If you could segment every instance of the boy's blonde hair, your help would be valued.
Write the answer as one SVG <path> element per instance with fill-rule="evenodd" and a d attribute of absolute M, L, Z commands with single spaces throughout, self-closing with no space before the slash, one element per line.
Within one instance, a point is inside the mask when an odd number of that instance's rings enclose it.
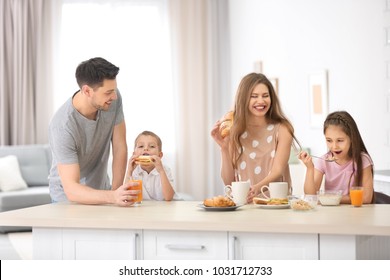
<path fill-rule="evenodd" d="M 137 136 L 134 142 L 134 148 L 136 148 L 138 140 L 140 136 L 151 136 L 155 138 L 156 139 L 158 148 L 161 153 L 162 149 L 162 143 L 161 139 L 158 135 L 153 132 L 149 131 L 143 131 Z"/>

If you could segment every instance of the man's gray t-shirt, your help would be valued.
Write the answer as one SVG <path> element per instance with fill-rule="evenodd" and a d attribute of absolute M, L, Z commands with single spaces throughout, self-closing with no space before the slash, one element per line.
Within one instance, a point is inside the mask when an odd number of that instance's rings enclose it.
<path fill-rule="evenodd" d="M 80 168 L 80 183 L 96 189 L 111 189 L 110 181 L 107 172 L 107 168 L 111 142 L 114 126 L 121 123 L 124 119 L 121 95 L 117 90 L 117 100 L 113 101 L 110 106 L 108 111 L 98 111 L 96 120 L 92 120 L 88 119 L 79 113 L 74 107 L 72 103 L 72 97 L 57 111 L 49 125 L 49 142 L 53 158 L 49 178 L 49 187 L 52 200 L 58 202 L 68 200 L 66 196 L 58 173 L 57 164 L 79 164 Z"/>

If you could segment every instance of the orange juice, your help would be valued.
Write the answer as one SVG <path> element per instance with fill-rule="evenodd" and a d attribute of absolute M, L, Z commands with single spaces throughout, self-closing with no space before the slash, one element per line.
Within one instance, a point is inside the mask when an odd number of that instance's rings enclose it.
<path fill-rule="evenodd" d="M 141 204 L 143 198 L 142 193 L 142 180 L 137 180 L 131 179 L 130 182 L 136 182 L 139 184 L 136 186 L 130 186 L 129 189 L 134 190 L 138 190 L 140 191 L 137 196 L 137 199 L 135 200 L 135 204 Z"/>
<path fill-rule="evenodd" d="M 351 203 L 353 206 L 358 207 L 362 206 L 363 202 L 363 191 L 362 187 L 351 187 L 350 191 L 350 195 Z"/>

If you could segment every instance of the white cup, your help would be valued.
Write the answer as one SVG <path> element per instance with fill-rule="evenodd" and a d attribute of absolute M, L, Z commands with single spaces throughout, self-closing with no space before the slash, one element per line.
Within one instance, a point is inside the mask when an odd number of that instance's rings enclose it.
<path fill-rule="evenodd" d="M 261 192 L 263 196 L 269 199 L 274 198 L 283 198 L 281 199 L 287 198 L 288 192 L 288 183 L 286 182 L 273 182 L 269 183 L 269 186 L 265 186 L 267 185 L 261 187 Z M 264 192 L 267 190 L 269 191 L 269 195 L 268 195 Z"/>
<path fill-rule="evenodd" d="M 243 205 L 247 203 L 247 198 L 250 187 L 250 182 L 248 181 L 242 181 L 238 182 L 232 182 L 232 185 L 225 186 L 225 194 L 229 197 L 234 201 L 236 205 Z"/>

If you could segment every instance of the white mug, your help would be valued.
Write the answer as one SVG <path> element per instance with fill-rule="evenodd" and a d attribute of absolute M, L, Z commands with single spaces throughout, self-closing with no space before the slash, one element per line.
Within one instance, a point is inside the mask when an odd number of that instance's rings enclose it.
<path fill-rule="evenodd" d="M 265 186 L 267 185 L 261 187 L 261 194 L 265 197 L 269 199 L 274 198 L 283 198 L 281 199 L 287 198 L 288 192 L 288 183 L 286 182 L 273 182 L 269 183 L 269 186 Z M 265 192 L 267 188 L 269 192 L 269 197 Z"/>
<path fill-rule="evenodd" d="M 238 182 L 232 182 L 232 185 L 229 185 L 225 186 L 225 194 L 233 200 L 236 205 L 243 205 L 247 203 L 247 198 L 250 187 L 250 182 L 248 181 L 242 181 Z"/>

